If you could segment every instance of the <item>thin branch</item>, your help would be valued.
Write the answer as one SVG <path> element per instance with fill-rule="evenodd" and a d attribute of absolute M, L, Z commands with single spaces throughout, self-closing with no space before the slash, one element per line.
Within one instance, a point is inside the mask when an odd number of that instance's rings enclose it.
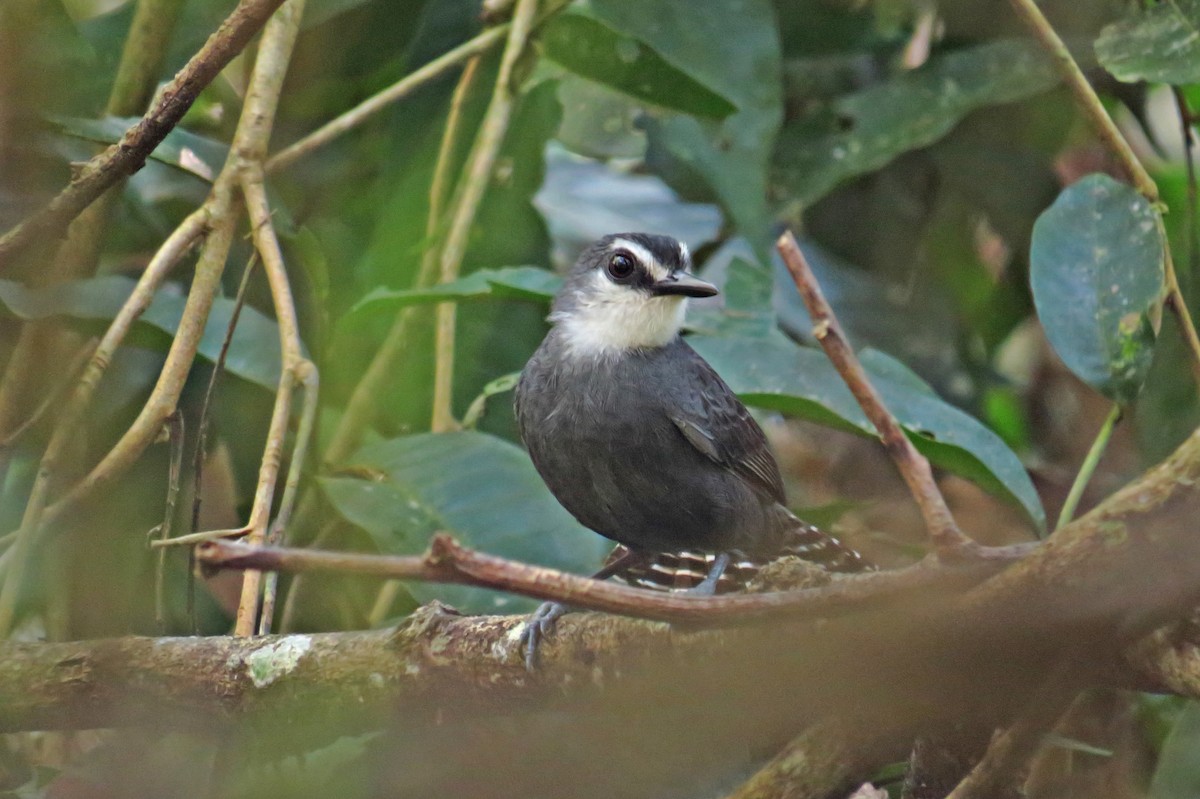
<path fill-rule="evenodd" d="M 48 393 L 28 417 L 0 440 L 0 450 L 9 448 L 14 444 L 30 429 L 45 417 L 50 408 L 58 406 L 63 395 L 76 379 L 84 366 L 94 354 L 99 344 L 99 340 L 93 339 L 77 352 L 58 382 Z"/>
<path fill-rule="evenodd" d="M 272 224 L 262 168 L 280 95 L 305 5 L 304 0 L 288 0 L 267 24 L 258 51 L 245 105 L 233 143 L 239 162 L 240 181 L 250 219 L 253 238 L 267 277 L 279 329 L 282 367 L 247 529 L 247 542 L 260 545 L 266 540 L 268 522 L 274 496 L 300 363 L 303 358 L 295 307 L 281 250 Z M 244 577 L 235 626 L 235 635 L 252 635 L 256 629 L 261 597 L 261 572 L 250 571 Z"/>
<path fill-rule="evenodd" d="M 151 100 L 161 72 L 178 18 L 184 4 L 183 0 L 139 0 L 135 8 L 106 108 L 106 113 L 111 116 L 128 116 L 143 113 Z"/>
<path fill-rule="evenodd" d="M 457 279 L 476 214 L 491 179 L 492 172 L 509 124 L 515 104 L 513 72 L 517 62 L 524 51 L 536 16 L 538 0 L 518 0 L 498 72 L 492 98 L 458 184 L 457 197 L 445 241 L 441 249 L 439 282 L 448 283 Z M 432 430 L 439 432 L 457 427 L 452 411 L 452 394 L 456 309 L 455 303 L 441 303 L 437 309 Z"/>
<path fill-rule="evenodd" d="M 784 592 L 703 597 L 653 592 L 513 561 L 464 548 L 444 533 L 433 537 L 429 550 L 424 556 L 383 556 L 277 547 L 254 547 L 240 542 L 212 541 L 200 545 L 195 556 L 203 567 L 214 569 L 239 569 L 290 572 L 325 571 L 395 579 L 469 585 L 514 593 L 536 599 L 558 601 L 574 607 L 649 619 L 703 625 L 722 625 L 782 617 L 791 618 L 838 614 L 883 605 L 903 595 L 919 596 L 934 589 L 969 586 L 1021 559 L 1031 551 L 1030 544 L 988 550 L 989 557 L 962 564 L 948 564 L 929 559 L 901 570 L 846 576 L 824 587 Z"/>
<path fill-rule="evenodd" d="M 814 335 L 877 431 L 885 447 L 897 465 L 921 511 L 934 548 L 939 556 L 962 556 L 979 548 L 959 530 L 934 479 L 928 460 L 917 451 L 896 420 L 887 409 L 850 347 L 836 318 L 795 239 L 790 232 L 785 232 L 777 242 L 777 248 L 794 280 L 812 319 Z"/>
<path fill-rule="evenodd" d="M 175 510 L 179 492 L 183 451 L 185 442 L 185 433 L 183 416 L 178 409 L 167 419 L 166 429 L 168 433 L 170 449 L 167 492 L 164 507 L 163 520 L 151 533 L 158 533 L 160 539 L 169 539 L 175 515 Z M 155 577 L 155 620 L 160 634 L 166 634 L 166 601 L 165 586 L 166 548 L 159 550 L 156 566 Z"/>
<path fill-rule="evenodd" d="M 452 162 L 459 135 L 465 103 L 478 73 L 481 56 L 475 56 L 468 61 L 453 92 L 431 182 L 426 228 L 426 247 L 415 285 L 418 289 L 432 284 L 437 274 L 439 255 L 439 229 L 442 225 L 446 201 L 451 189 Z M 326 462 L 337 462 L 349 455 L 345 434 L 353 433 L 353 439 L 358 440 L 366 420 L 366 413 L 357 410 L 363 402 L 373 405 L 377 392 L 377 383 L 392 370 L 392 363 L 398 356 L 401 344 L 408 339 L 408 332 L 417 315 L 426 313 L 426 309 L 410 306 L 399 311 L 387 336 L 353 393 L 326 455 Z M 381 586 L 368 618 L 373 627 L 382 619 L 399 593 L 400 585 L 395 581 L 387 581 Z M 376 365 L 387 364 L 386 372 Z"/>
<path fill-rule="evenodd" d="M 319 407 L 319 374 L 315 364 L 305 359 L 298 363 L 296 369 L 300 382 L 304 387 L 304 401 L 290 464 L 276 518 L 265 541 L 270 545 L 279 545 L 286 533 L 296 502 L 301 474 L 303 470 Z M 257 630 L 258 635 L 268 635 L 272 630 L 278 584 L 278 573 L 270 572 L 266 575 L 263 594 L 263 603 Z"/>
<path fill-rule="evenodd" d="M 283 0 L 242 0 L 205 44 L 158 95 L 158 100 L 146 115 L 125 132 L 120 141 L 86 163 L 64 189 L 45 207 L 0 237 L 0 268 L 10 266 L 17 255 L 34 242 L 52 240 L 61 237 L 68 224 L 107 189 L 140 169 L 148 156 L 182 118 L 200 93 L 245 46 Z"/>
<path fill-rule="evenodd" d="M 1138 159 L 1110 116 L 1066 46 L 1037 6 L 1034 0 L 1009 0 L 1017 15 L 1051 57 L 1063 80 L 1100 139 L 1119 161 L 1137 189 L 1153 204 L 1159 203 L 1160 197 L 1156 183 Z M 1176 316 L 1192 356 L 1192 372 L 1200 382 L 1200 339 L 1181 292 L 1160 213 L 1156 215 L 1160 235 L 1164 244 L 1164 263 L 1167 294 L 1166 302 Z"/>
<path fill-rule="evenodd" d="M 985 799 L 999 795 L 1021 781 L 1021 773 L 1041 746 L 1046 733 L 1052 730 L 1058 721 L 1071 705 L 1079 689 L 1075 672 L 1077 665 L 1072 658 L 1065 658 L 1043 680 L 1016 722 L 993 738 L 981 760 L 947 797 L 947 799 Z"/>
<path fill-rule="evenodd" d="M 5 575 L 0 593 L 0 638 L 6 637 L 15 619 L 15 607 L 24 577 L 23 573 L 38 530 L 54 514 L 55 506 L 47 507 L 58 465 L 75 439 L 76 431 L 112 358 L 134 323 L 150 304 L 156 291 L 170 271 L 208 228 L 210 218 L 207 206 L 188 216 L 161 246 L 143 272 L 131 294 L 112 321 L 88 362 L 60 417 L 41 460 L 35 481 L 13 544 L 0 564 Z"/>
<path fill-rule="evenodd" d="M 1055 529 L 1062 528 L 1073 519 L 1080 500 L 1106 448 L 1114 428 L 1123 414 L 1120 404 L 1114 403 L 1096 436 L 1074 480 L 1061 510 Z"/>
<path fill-rule="evenodd" d="M 1188 274 L 1193 276 L 1193 281 L 1200 273 L 1200 217 L 1198 217 L 1197 180 L 1194 150 L 1196 138 L 1193 126 L 1195 120 L 1182 87 L 1172 86 L 1172 91 L 1175 99 L 1181 127 L 1181 135 L 1184 152 L 1185 169 L 1187 177 L 1187 252 Z"/>
<path fill-rule="evenodd" d="M 387 89 L 375 95 L 334 119 L 312 133 L 282 150 L 268 160 L 265 167 L 268 174 L 284 169 L 296 161 L 363 123 L 373 114 L 411 94 L 414 90 L 439 77 L 457 65 L 488 50 L 508 32 L 509 24 L 503 24 L 486 30 L 466 42 L 436 58 L 405 77 Z"/>
<path fill-rule="evenodd" d="M 126 117 L 143 114 L 156 86 L 183 0 L 138 0 L 105 108 L 106 115 Z M 52 319 L 30 321 L 23 324 L 0 386 L 0 436 L 5 435 L 22 411 L 22 399 L 44 389 L 47 401 L 54 392 L 43 388 L 49 374 L 44 365 L 79 349 L 78 333 Z M 49 260 L 47 266 L 30 274 L 30 286 L 52 286 L 91 276 L 98 266 L 100 252 L 110 226 L 111 211 L 122 190 L 122 181 L 118 181 L 69 225 L 66 239 Z"/>
<path fill-rule="evenodd" d="M 1100 139 L 1119 161 L 1136 188 L 1152 203 L 1159 200 L 1157 185 L 1136 156 L 1105 108 L 1067 47 L 1033 0 L 1009 0 L 1017 15 L 1051 58 L 1061 78 Z"/>
<path fill-rule="evenodd" d="M 192 470 L 194 486 L 190 528 L 188 532 L 194 532 L 198 528 L 202 502 L 203 467 L 206 454 L 211 415 L 211 409 L 217 384 L 224 370 L 228 354 L 245 302 L 245 298 L 253 271 L 259 257 L 256 250 L 249 259 L 242 275 L 218 356 L 214 363 L 200 408 L 199 419 L 197 426 L 197 438 Z"/>
<path fill-rule="evenodd" d="M 187 220 L 200 219 L 211 227 L 195 268 L 195 272 L 182 315 L 157 383 L 136 419 L 115 446 L 66 496 L 47 508 L 45 523 L 50 523 L 125 472 L 154 440 L 165 420 L 174 410 L 195 358 L 221 278 L 232 241 L 236 220 L 232 192 L 233 170 L 227 169 L 217 180 L 207 203 Z"/>

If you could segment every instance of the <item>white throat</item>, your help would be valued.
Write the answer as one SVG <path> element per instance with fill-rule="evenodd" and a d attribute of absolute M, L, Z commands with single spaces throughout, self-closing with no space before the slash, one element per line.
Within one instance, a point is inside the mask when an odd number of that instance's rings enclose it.
<path fill-rule="evenodd" d="M 570 311 L 552 313 L 549 318 L 561 332 L 569 354 L 573 357 L 599 358 L 635 349 L 661 347 L 671 342 L 681 331 L 686 309 L 686 298 L 678 296 L 653 296 L 613 284 L 603 274 L 595 272 L 590 290 L 580 296 Z"/>

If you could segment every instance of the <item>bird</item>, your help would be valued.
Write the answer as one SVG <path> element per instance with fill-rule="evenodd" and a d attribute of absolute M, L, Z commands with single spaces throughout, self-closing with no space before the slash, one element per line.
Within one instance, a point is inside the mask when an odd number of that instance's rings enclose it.
<path fill-rule="evenodd" d="M 636 586 L 674 588 L 682 583 L 701 596 L 717 593 L 729 564 L 762 563 L 787 551 L 836 571 L 854 572 L 867 568 L 866 560 L 835 538 L 803 522 L 788 509 L 781 474 L 762 428 L 726 383 L 681 335 L 688 298 L 714 297 L 719 289 L 693 274 L 689 247 L 670 236 L 623 232 L 601 238 L 581 253 L 552 302 L 548 332 L 522 371 L 513 401 L 519 432 L 537 472 L 560 504 L 583 525 L 620 545 L 594 578 L 619 577 Z M 536 611 L 523 632 L 527 666 L 534 668 L 537 645 L 567 608 L 548 602 Z"/>

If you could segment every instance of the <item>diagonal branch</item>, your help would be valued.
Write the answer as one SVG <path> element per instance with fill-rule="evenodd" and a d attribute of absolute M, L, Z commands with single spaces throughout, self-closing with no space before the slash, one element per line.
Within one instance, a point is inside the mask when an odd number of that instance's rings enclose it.
<path fill-rule="evenodd" d="M 823 294 L 793 235 L 788 231 L 778 239 L 777 248 L 794 280 L 812 319 L 814 335 L 876 429 L 885 447 L 895 462 L 920 509 L 935 550 L 940 557 L 959 557 L 977 552 L 978 546 L 959 530 L 934 479 L 928 460 L 917 451 L 892 414 L 888 411 L 848 343 L 833 311 Z"/>
<path fill-rule="evenodd" d="M 1160 202 L 1159 190 L 1154 180 L 1136 156 L 1062 40 L 1033 0 L 1010 0 L 1013 9 L 1035 38 L 1051 57 L 1065 84 L 1100 139 L 1119 161 L 1139 192 L 1155 205 Z M 1164 243 L 1163 254 L 1167 294 L 1166 303 L 1176 316 L 1191 356 L 1191 364 L 1194 376 L 1200 382 L 1200 338 L 1183 297 L 1167 239 L 1161 213 L 1156 213 L 1156 220 L 1159 234 Z"/>

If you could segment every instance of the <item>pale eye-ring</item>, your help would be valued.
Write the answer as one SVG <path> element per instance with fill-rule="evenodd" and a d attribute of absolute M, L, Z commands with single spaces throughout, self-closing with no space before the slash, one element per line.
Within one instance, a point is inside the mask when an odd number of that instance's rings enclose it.
<path fill-rule="evenodd" d="M 628 279 L 633 276 L 636 264 L 634 260 L 629 254 L 622 252 L 617 252 L 611 256 L 608 263 L 607 272 L 612 279 L 619 281 L 623 281 Z"/>

